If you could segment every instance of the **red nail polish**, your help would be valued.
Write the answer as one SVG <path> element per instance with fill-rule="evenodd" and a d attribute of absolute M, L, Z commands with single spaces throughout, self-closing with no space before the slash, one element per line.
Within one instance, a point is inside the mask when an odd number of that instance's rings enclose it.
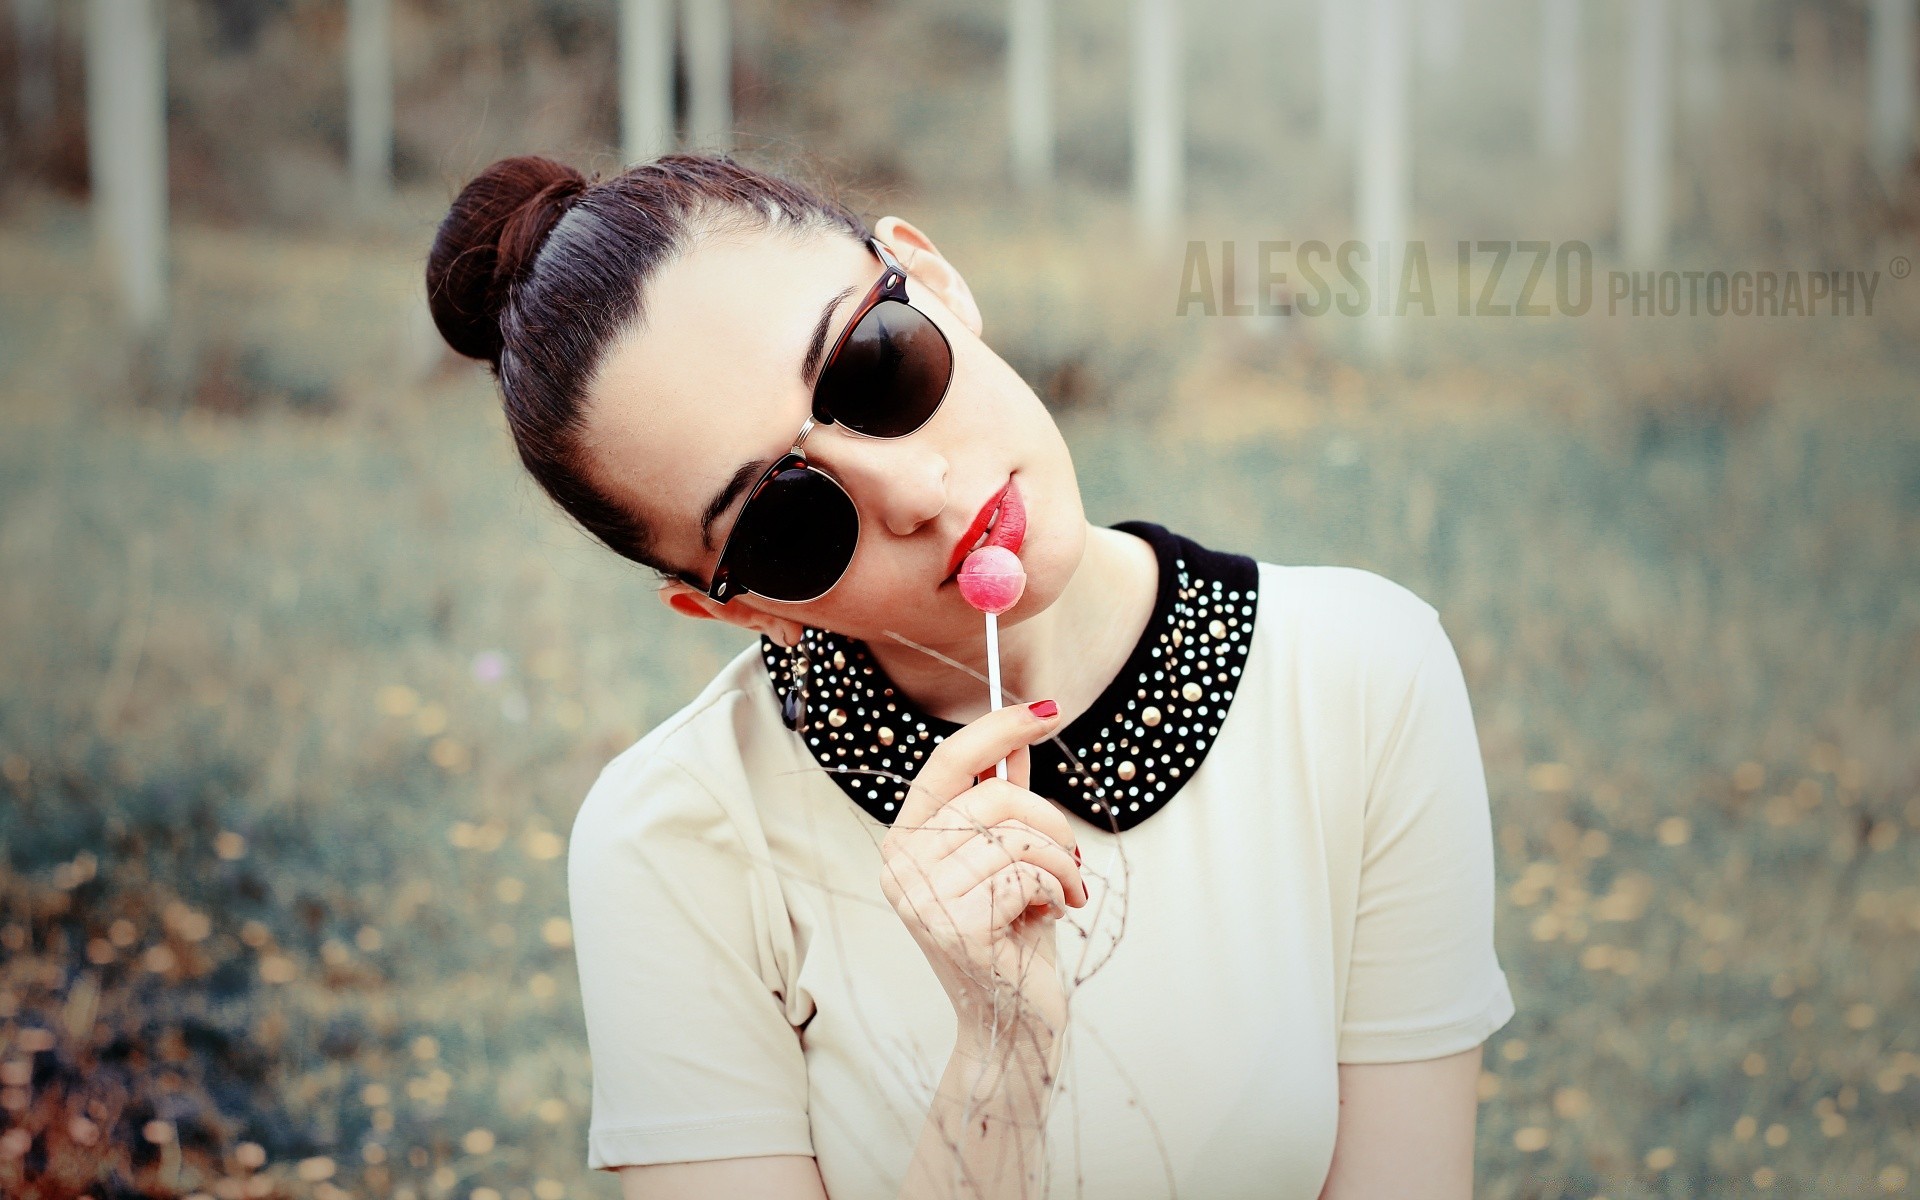
<path fill-rule="evenodd" d="M 1073 856 L 1077 866 L 1081 865 L 1082 859 L 1081 852 L 1076 844 L 1072 849 Z"/>
<path fill-rule="evenodd" d="M 1059 712 L 1057 703 L 1050 699 L 1032 703 L 1028 706 L 1031 713 L 1040 719 L 1048 719 L 1054 717 Z"/>

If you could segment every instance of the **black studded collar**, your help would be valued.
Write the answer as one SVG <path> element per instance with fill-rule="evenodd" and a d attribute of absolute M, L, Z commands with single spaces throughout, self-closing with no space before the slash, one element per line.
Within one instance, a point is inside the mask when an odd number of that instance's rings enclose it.
<path fill-rule="evenodd" d="M 1209 550 L 1156 524 L 1133 521 L 1112 526 L 1150 542 L 1160 563 L 1159 587 L 1152 616 L 1125 664 L 1091 708 L 1058 733 L 1072 757 L 1052 740 L 1031 748 L 1031 788 L 1097 827 L 1123 832 L 1161 810 L 1206 758 L 1228 713 L 1250 648 L 1257 607 L 1258 563 L 1248 556 Z M 799 646 L 789 650 L 762 636 L 762 656 L 786 724 L 801 737 L 810 753 L 855 803 L 881 823 L 890 824 L 928 751 L 962 726 L 930 715 L 899 693 L 861 641 L 809 626 Z"/>

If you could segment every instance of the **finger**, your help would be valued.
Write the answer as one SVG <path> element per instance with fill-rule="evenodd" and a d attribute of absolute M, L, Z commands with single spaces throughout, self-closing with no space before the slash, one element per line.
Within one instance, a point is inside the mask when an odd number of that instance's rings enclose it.
<path fill-rule="evenodd" d="M 1052 839 L 1031 831 L 1022 832 L 1003 825 L 974 836 L 950 855 L 927 867 L 928 885 L 935 896 L 953 897 L 963 895 L 981 882 L 1015 862 L 1028 862 L 1051 873 L 1062 884 L 1062 894 L 1069 907 L 1083 907 L 1088 895 L 1079 870 L 1070 853 Z"/>
<path fill-rule="evenodd" d="M 889 889 L 889 899 L 911 894 L 959 896 L 988 874 L 1016 858 L 1012 848 L 1027 845 L 1060 845 L 1049 834 L 1016 819 L 1000 819 L 984 825 L 951 806 L 906 844 L 902 852 L 883 857 L 883 889 Z M 977 859 L 980 868 L 969 872 L 964 865 L 956 869 L 942 869 L 955 852 L 974 842 L 1001 847 L 995 860 Z M 948 880 L 947 886 L 937 886 L 937 879 Z M 1071 858 L 1070 849 L 1061 851 Z"/>
<path fill-rule="evenodd" d="M 896 821 L 883 848 L 883 857 L 902 853 L 929 863 L 953 851 L 973 834 L 1014 820 L 1041 832 L 1071 853 L 1077 846 L 1077 835 L 1064 813 L 1050 801 L 1008 782 L 991 779 L 968 790 L 918 826 L 905 826 Z"/>
<path fill-rule="evenodd" d="M 992 820 L 978 820 L 963 811 L 954 811 L 950 807 L 919 830 L 911 840 L 902 840 L 895 855 L 883 854 L 883 859 L 898 858 L 902 863 L 917 862 L 925 869 L 930 869 L 975 836 L 1005 832 L 1024 833 L 1053 840 L 1051 835 L 1015 817 L 1004 817 Z"/>
<path fill-rule="evenodd" d="M 1007 756 L 1006 760 L 1008 772 L 1006 780 L 1024 788 L 1030 788 L 1031 760 L 1031 753 L 1028 747 L 1023 746 L 1016 749 Z M 998 778 L 998 763 L 979 777 L 978 781 L 983 782 L 989 778 Z"/>
<path fill-rule="evenodd" d="M 1024 789 L 1031 789 L 1031 751 L 1029 746 L 1021 746 L 1011 753 L 1007 760 L 1009 781 Z"/>
<path fill-rule="evenodd" d="M 1030 908 L 1040 905 L 1052 905 L 1064 910 L 1064 895 L 1057 877 L 1031 864 L 1022 862 L 1009 865 L 976 885 L 954 906 L 962 915 L 962 928 L 967 928 L 966 919 L 977 914 L 989 931 L 998 932 L 1015 921 Z"/>
<path fill-rule="evenodd" d="M 991 711 L 943 739 L 931 752 L 919 770 L 896 820 L 917 824 L 971 786 L 983 775 L 992 775 L 995 762 L 1053 731 L 1061 723 L 1058 710 L 1045 719 L 1035 714 L 1030 706 L 1015 704 Z"/>

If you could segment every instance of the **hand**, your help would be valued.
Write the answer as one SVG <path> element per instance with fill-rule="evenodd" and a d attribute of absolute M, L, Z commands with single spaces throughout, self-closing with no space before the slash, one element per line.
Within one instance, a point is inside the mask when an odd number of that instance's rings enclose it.
<path fill-rule="evenodd" d="M 1065 1025 L 1065 996 L 1056 965 L 1054 921 L 1067 907 L 1084 907 L 1089 896 L 1079 868 L 1075 833 L 1064 813 L 1030 790 L 1030 744 L 1055 731 L 1060 716 L 1041 718 L 1018 704 L 992 711 L 944 739 L 927 757 L 882 845 L 882 890 L 925 954 L 954 1005 L 959 1022 L 958 1050 L 984 1054 L 995 1042 L 1047 1049 Z M 1009 780 L 996 779 L 993 764 L 1008 758 Z"/>

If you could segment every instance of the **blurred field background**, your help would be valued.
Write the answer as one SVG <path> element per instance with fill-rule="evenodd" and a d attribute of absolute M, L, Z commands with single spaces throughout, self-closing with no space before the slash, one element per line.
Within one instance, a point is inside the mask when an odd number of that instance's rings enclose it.
<path fill-rule="evenodd" d="M 485 374 L 442 353 L 420 303 L 425 245 L 452 192 L 497 155 L 538 150 L 608 173 L 620 164 L 614 6 L 601 0 L 401 0 L 393 6 L 396 132 L 392 191 L 369 204 L 347 176 L 342 4 L 312 0 L 166 0 L 170 304 L 158 331 L 129 334 L 89 220 L 80 6 L 56 8 L 51 113 L 28 129 L 7 45 L 0 252 L 0 1195 L 531 1199 L 617 1195 L 583 1168 L 589 1077 L 564 896 L 564 838 L 600 765 L 688 699 L 746 639 L 670 618 L 644 577 L 563 524 L 517 467 Z M 1489 775 L 1499 860 L 1498 944 L 1520 1011 L 1486 1048 L 1478 1193 L 1491 1197 L 1911 1196 L 1920 1177 L 1920 303 L 1889 266 L 1920 242 L 1920 164 L 1875 170 L 1865 138 L 1870 3 L 1721 3 L 1711 92 L 1691 59 L 1676 67 L 1670 268 L 1880 271 L 1872 317 L 1409 319 L 1383 355 L 1350 319 L 1176 317 L 1180 257 L 1140 250 L 1130 200 L 1126 6 L 1066 0 L 1055 5 L 1056 173 L 1050 190 L 1016 193 L 1007 178 L 1004 5 L 978 0 L 736 0 L 731 93 L 740 155 L 834 183 L 865 218 L 897 211 L 930 232 L 981 298 L 988 339 L 1058 412 L 1097 522 L 1142 518 L 1271 561 L 1364 566 L 1435 603 L 1466 667 Z M 1579 153 L 1549 165 L 1534 146 L 1536 3 L 1463 0 L 1453 60 L 1421 47 L 1413 76 L 1412 227 L 1444 269 L 1456 238 L 1587 240 L 1604 271 L 1617 260 L 1627 4 L 1589 5 Z M 1188 182 L 1178 228 L 1194 240 L 1343 239 L 1355 228 L 1353 148 L 1324 134 L 1317 4 L 1193 0 L 1183 7 Z"/>

